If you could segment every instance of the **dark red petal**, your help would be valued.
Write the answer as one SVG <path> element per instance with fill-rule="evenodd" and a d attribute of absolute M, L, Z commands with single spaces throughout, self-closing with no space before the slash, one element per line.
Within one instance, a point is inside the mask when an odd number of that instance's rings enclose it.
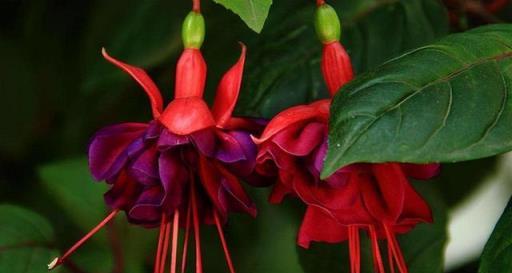
<path fill-rule="evenodd" d="M 336 41 L 328 44 L 324 44 L 321 64 L 323 76 L 331 96 L 334 96 L 336 93 L 342 86 L 353 78 L 353 71 L 351 61 L 349 56 L 343 47 L 340 42 Z"/>
<path fill-rule="evenodd" d="M 267 126 L 259 139 L 254 139 L 257 144 L 260 144 L 273 136 L 277 133 L 286 128 L 292 124 L 310 119 L 314 119 L 320 122 L 328 123 L 329 114 L 330 100 L 320 100 L 308 105 L 301 105 L 289 108 L 281 112 L 272 119 Z"/>
<path fill-rule="evenodd" d="M 405 185 L 405 193 L 404 206 L 402 214 L 400 217 L 400 222 L 407 221 L 415 223 L 424 222 L 433 222 L 432 214 L 431 210 L 428 204 L 414 189 L 410 183 Z"/>
<path fill-rule="evenodd" d="M 257 211 L 255 205 L 246 193 L 244 189 L 241 185 L 239 179 L 219 164 L 215 164 L 218 171 L 221 176 L 221 183 L 223 188 L 225 192 L 229 194 L 229 206 L 231 211 L 239 212 L 243 212 L 247 213 L 253 217 L 256 217 Z"/>
<path fill-rule="evenodd" d="M 104 200 L 108 206 L 114 209 L 126 209 L 131 206 L 132 206 L 141 190 L 143 187 L 128 176 L 123 172 L 118 176 L 110 190 L 104 194 Z"/>
<path fill-rule="evenodd" d="M 176 70 L 175 95 L 175 98 L 202 97 L 203 95 L 206 79 L 207 67 L 201 52 L 197 49 L 186 48 L 182 54 L 178 62 Z"/>
<path fill-rule="evenodd" d="M 188 97 L 186 98 L 179 98 L 172 101 L 167 107 L 158 120 L 171 132 L 178 135 L 188 135 L 194 132 L 215 126 L 215 122 L 207 105 L 200 97 Z"/>
<path fill-rule="evenodd" d="M 155 84 L 143 69 L 133 66 L 127 64 L 115 59 L 107 54 L 106 50 L 103 47 L 102 53 L 105 59 L 117 66 L 126 72 L 135 79 L 144 90 L 148 96 L 151 104 L 153 116 L 156 120 L 161 113 L 163 109 L 163 102 L 161 94 L 158 88 Z"/>
<path fill-rule="evenodd" d="M 433 178 L 433 177 L 438 175 L 440 171 L 441 165 L 437 163 L 429 164 L 412 164 L 404 163 L 406 164 L 402 164 L 402 168 L 406 175 L 415 179 L 425 180 Z"/>
<path fill-rule="evenodd" d="M 308 249 L 311 241 L 319 242 L 336 243 L 344 241 L 348 239 L 348 235 L 346 227 L 337 223 L 332 217 L 323 210 L 317 207 L 312 206 L 308 206 L 299 231 L 297 244 Z"/>
<path fill-rule="evenodd" d="M 305 156 L 309 154 L 324 141 L 327 131 L 327 124 L 319 122 L 311 122 L 306 124 L 298 123 L 293 124 L 275 134 L 271 141 L 277 144 L 282 149 L 288 153 L 295 156 Z"/>
<path fill-rule="evenodd" d="M 359 175 L 359 179 L 361 180 L 361 187 L 365 204 L 371 214 L 380 221 L 388 221 L 395 222 L 402 212 L 404 206 L 405 194 L 405 187 L 407 183 L 409 183 L 398 163 L 386 163 L 382 164 L 371 164 L 373 176 L 364 174 Z"/>
<path fill-rule="evenodd" d="M 147 124 L 137 123 L 125 123 L 107 127 L 100 130 L 93 136 L 88 151 L 89 163 L 89 167 L 94 178 L 98 180 L 108 179 L 117 173 L 119 170 L 125 163 L 131 152 L 137 152 L 132 150 L 139 150 L 143 148 L 142 136 L 147 128 Z M 136 141 L 140 138 L 141 141 Z"/>
<path fill-rule="evenodd" d="M 135 204 L 128 213 L 128 217 L 136 222 L 145 223 L 157 223 L 161 217 L 163 198 L 164 200 L 164 193 L 160 186 L 155 186 L 145 189 L 136 201 Z"/>
<path fill-rule="evenodd" d="M 218 87 L 212 110 L 213 115 L 215 118 L 218 127 L 224 127 L 230 119 L 238 98 L 241 85 L 246 53 L 246 46 L 241 43 L 242 50 L 238 62 L 225 73 Z"/>

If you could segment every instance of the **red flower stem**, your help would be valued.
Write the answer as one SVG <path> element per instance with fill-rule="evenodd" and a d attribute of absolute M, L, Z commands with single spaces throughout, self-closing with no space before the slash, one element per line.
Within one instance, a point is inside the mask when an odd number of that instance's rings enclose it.
<path fill-rule="evenodd" d="M 192 212 L 194 232 L 195 243 L 196 265 L 196 273 L 203 273 L 201 251 L 200 234 L 199 217 L 198 212 L 196 196 L 195 183 L 193 176 L 191 180 L 191 186 L 190 190 L 191 192 L 192 208 Z"/>
<path fill-rule="evenodd" d="M 119 211 L 119 209 L 117 209 L 113 211 L 105 218 L 95 227 L 90 231 L 81 239 L 76 243 L 63 255 L 62 256 L 55 259 L 48 265 L 48 269 L 51 270 L 53 269 L 64 262 L 67 257 L 69 256 L 75 251 L 84 243 L 89 239 L 103 227 L 111 220 L 112 220 Z"/>
<path fill-rule="evenodd" d="M 164 273 L 165 271 L 165 267 L 168 251 L 170 236 L 170 231 L 171 225 L 170 221 L 166 221 L 165 227 L 165 231 L 164 240 L 163 238 L 164 244 L 162 250 L 161 262 L 160 263 L 159 273 Z"/>
<path fill-rule="evenodd" d="M 195 12 L 200 13 L 200 0 L 193 0 L 193 9 L 191 9 Z"/>
<path fill-rule="evenodd" d="M 182 256 L 181 273 L 185 273 L 187 261 L 188 245 L 189 237 L 190 233 L 191 217 L 191 199 L 189 199 L 189 205 L 187 209 L 186 223 L 184 239 L 184 243 L 183 247 Z"/>
<path fill-rule="evenodd" d="M 321 5 L 325 4 L 325 0 L 316 0 L 316 2 L 317 6 L 321 6 Z"/>
<path fill-rule="evenodd" d="M 160 228 L 159 233 L 158 243 L 156 257 L 155 255 L 154 273 L 158 273 L 158 271 L 160 267 L 160 261 L 161 257 L 162 245 L 165 229 L 166 218 L 166 214 L 164 213 L 162 213 Z"/>
<path fill-rule="evenodd" d="M 230 273 L 235 273 L 235 270 L 232 261 L 231 256 L 229 252 L 222 228 L 217 210 L 215 210 L 214 213 L 214 218 L 217 229 L 221 242 L 224 252 L 226 259 L 226 260 Z"/>
<path fill-rule="evenodd" d="M 397 241 L 395 237 L 391 231 L 389 226 L 386 224 L 384 224 L 385 233 L 389 243 L 391 244 L 391 248 L 393 255 L 394 259 L 396 262 L 399 269 L 400 273 L 408 273 L 408 270 L 403 256 L 400 250 L 400 248 Z"/>
<path fill-rule="evenodd" d="M 349 251 L 351 267 L 351 272 L 354 273 L 360 273 L 360 243 L 358 227 L 356 226 L 350 226 L 348 227 L 349 239 Z"/>
<path fill-rule="evenodd" d="M 369 233 L 372 246 L 373 257 L 374 263 L 374 271 L 378 273 L 385 273 L 384 265 L 383 264 L 379 246 L 378 241 L 378 239 L 375 227 L 371 224 L 369 227 Z"/>
<path fill-rule="evenodd" d="M 173 226 L 172 246 L 171 253 L 171 265 L 170 272 L 172 273 L 176 273 L 177 249 L 178 243 L 179 237 L 178 239 L 179 229 L 179 211 L 177 208 L 174 213 Z"/>
<path fill-rule="evenodd" d="M 393 258 L 393 253 L 392 249 L 391 242 L 388 241 L 387 244 L 388 257 L 388 261 L 391 273 L 395 273 L 395 266 Z"/>

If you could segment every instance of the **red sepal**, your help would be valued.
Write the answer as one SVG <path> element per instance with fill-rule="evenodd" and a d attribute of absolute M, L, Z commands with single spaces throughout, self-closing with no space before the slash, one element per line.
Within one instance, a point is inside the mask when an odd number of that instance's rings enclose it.
<path fill-rule="evenodd" d="M 172 101 L 166 108 L 158 120 L 171 132 L 178 135 L 187 135 L 206 128 L 215 126 L 215 122 L 206 103 L 200 97 L 191 97 L 187 98 L 179 98 Z"/>
<path fill-rule="evenodd" d="M 219 84 L 213 106 L 212 111 L 214 117 L 217 122 L 217 126 L 222 128 L 228 122 L 235 107 L 238 97 L 241 85 L 246 53 L 246 46 L 240 42 L 242 50 L 238 62 L 230 68 L 224 75 Z"/>
<path fill-rule="evenodd" d="M 163 102 L 161 94 L 158 88 L 155 84 L 143 69 L 133 66 L 129 65 L 118 60 L 108 55 L 105 49 L 106 48 L 102 48 L 102 54 L 106 60 L 110 62 L 120 68 L 126 72 L 134 79 L 135 79 L 144 90 L 148 96 L 151 104 L 153 116 L 155 119 L 159 117 L 163 109 Z"/>
<path fill-rule="evenodd" d="M 323 122 L 328 123 L 329 114 L 330 100 L 326 99 L 324 100 L 320 100 L 308 105 L 301 105 L 289 108 L 280 113 L 272 119 L 265 129 L 260 138 L 254 138 L 255 143 L 260 144 L 273 136 L 277 133 L 286 128 L 292 124 L 303 121 L 311 119 L 316 119 Z"/>
<path fill-rule="evenodd" d="M 207 68 L 206 64 L 201 52 L 198 49 L 186 48 L 182 54 L 178 62 L 176 70 L 175 98 L 202 97 L 204 91 L 206 78 Z"/>
<path fill-rule="evenodd" d="M 321 64 L 322 72 L 325 81 L 331 96 L 334 96 L 341 87 L 346 83 L 353 79 L 353 71 L 351 61 L 349 56 L 343 47 L 338 41 L 327 44 L 324 44 Z"/>

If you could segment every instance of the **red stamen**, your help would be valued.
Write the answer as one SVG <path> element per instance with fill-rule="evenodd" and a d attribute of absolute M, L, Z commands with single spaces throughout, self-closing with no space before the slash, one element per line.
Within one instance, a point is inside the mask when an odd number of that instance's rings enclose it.
<path fill-rule="evenodd" d="M 350 226 L 348 227 L 349 239 L 349 250 L 351 269 L 351 273 L 360 273 L 360 240 L 358 228 L 357 226 Z"/>
<path fill-rule="evenodd" d="M 230 273 L 235 273 L 235 271 L 227 245 L 222 228 L 218 214 L 218 213 L 215 209 L 214 214 L 215 223 L 219 234 L 219 235 L 224 252 L 226 259 L 227 264 L 230 271 Z"/>
<path fill-rule="evenodd" d="M 182 256 L 181 273 L 185 273 L 187 261 L 188 245 L 190 231 L 191 219 L 191 205 L 189 204 L 189 205 L 187 209 L 186 223 L 184 239 L 184 243 L 183 247 Z M 190 203 L 191 199 L 190 198 L 189 202 Z"/>
<path fill-rule="evenodd" d="M 199 14 L 200 10 L 200 0 L 193 0 L 193 6 L 192 10 L 195 12 L 198 12 Z"/>
<path fill-rule="evenodd" d="M 162 247 L 163 244 L 162 244 L 164 236 L 166 219 L 166 214 L 164 213 L 162 213 L 162 215 L 159 233 L 158 243 L 157 250 L 155 258 L 154 271 L 152 272 L 157 273 L 160 267 L 160 263 Z"/>
<path fill-rule="evenodd" d="M 203 273 L 201 252 L 200 233 L 199 219 L 196 196 L 195 185 L 195 183 L 193 177 L 191 180 L 191 186 L 190 191 L 191 189 L 192 211 L 193 220 L 194 234 L 195 242 L 196 264 L 196 273 Z"/>
<path fill-rule="evenodd" d="M 171 224 L 168 220 L 165 225 L 165 232 L 163 242 L 164 240 L 164 246 L 163 244 L 161 259 L 159 267 L 159 273 L 164 273 L 165 271 L 165 267 L 167 256 L 169 243 L 170 235 L 170 230 Z"/>
<path fill-rule="evenodd" d="M 369 233 L 372 246 L 372 250 L 374 263 L 374 271 L 378 273 L 385 273 L 385 271 L 380 250 L 376 231 L 374 226 L 373 225 L 369 225 Z"/>
<path fill-rule="evenodd" d="M 388 242 L 388 244 L 390 244 L 394 259 L 399 269 L 400 273 L 408 273 L 408 270 L 403 256 L 398 243 L 395 236 L 394 235 L 391 231 L 389 226 L 386 224 L 384 224 L 384 227 L 386 235 Z"/>
<path fill-rule="evenodd" d="M 65 260 L 69 256 L 91 237 L 96 233 L 112 219 L 113 219 L 115 215 L 119 212 L 119 209 L 117 209 L 113 211 L 105 218 L 95 227 L 81 239 L 70 248 L 65 254 L 60 257 L 55 258 L 48 266 L 48 269 L 51 270 L 58 266 L 62 264 Z"/>
<path fill-rule="evenodd" d="M 317 6 L 321 6 L 321 5 L 325 4 L 325 0 L 317 0 L 316 2 Z"/>
<path fill-rule="evenodd" d="M 176 269 L 177 249 L 178 242 L 179 222 L 179 211 L 177 208 L 174 213 L 173 226 L 172 246 L 171 255 L 171 267 L 170 272 L 172 273 L 176 273 Z"/>
<path fill-rule="evenodd" d="M 393 252 L 392 247 L 390 242 L 388 240 L 387 244 L 388 260 L 388 261 L 391 273 L 395 273 L 395 266 L 393 258 Z"/>

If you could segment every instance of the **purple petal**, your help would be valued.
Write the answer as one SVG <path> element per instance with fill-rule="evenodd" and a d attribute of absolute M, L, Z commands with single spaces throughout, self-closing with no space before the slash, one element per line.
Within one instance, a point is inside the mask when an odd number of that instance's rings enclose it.
<path fill-rule="evenodd" d="M 229 168 L 237 175 L 243 177 L 249 176 L 253 171 L 256 165 L 257 147 L 253 141 L 248 133 L 240 131 L 234 131 L 229 134 L 238 142 L 238 146 L 241 150 L 244 155 L 244 159 L 230 164 L 228 164 Z M 228 161 L 224 163 L 229 163 Z"/>
<path fill-rule="evenodd" d="M 165 129 L 161 131 L 161 133 L 159 138 L 157 144 L 158 149 L 162 151 L 165 150 L 173 148 L 177 146 L 185 145 L 189 143 L 190 142 L 188 137 L 174 134 Z"/>
<path fill-rule="evenodd" d="M 96 133 L 93 137 L 89 147 L 88 156 L 89 154 L 89 166 L 93 176 L 97 180 L 102 180 L 110 177 L 116 174 L 121 167 L 125 164 L 128 154 L 140 148 L 140 143 L 134 144 L 144 133 L 147 127 L 147 124 L 135 123 L 125 123 L 104 128 Z M 131 146 L 128 153 L 124 150 Z"/>
<path fill-rule="evenodd" d="M 216 138 L 215 131 L 210 129 L 204 129 L 206 130 L 202 130 L 192 133 L 191 136 L 192 140 L 194 143 L 197 149 L 204 155 L 209 157 L 213 156 L 215 149 L 215 144 Z"/>
<path fill-rule="evenodd" d="M 189 173 L 183 162 L 180 159 L 180 154 L 173 154 L 172 151 L 168 151 L 161 154 L 159 160 L 159 170 L 160 176 L 165 193 L 166 197 L 166 204 L 174 208 L 178 207 L 182 204 L 185 193 L 185 187 L 189 178 Z"/>
<path fill-rule="evenodd" d="M 151 121 L 149 125 L 145 135 L 144 138 L 145 141 L 156 139 L 159 137 L 163 129 L 163 127 L 157 122 L 159 121 Z"/>
<path fill-rule="evenodd" d="M 138 156 L 128 169 L 128 172 L 131 177 L 138 182 L 145 185 L 151 185 L 156 184 L 159 178 L 158 163 L 158 151 L 155 146 L 147 149 L 142 153 Z"/>
<path fill-rule="evenodd" d="M 216 153 L 215 158 L 223 162 L 227 163 L 231 163 L 241 161 L 247 159 L 245 150 L 243 146 L 246 145 L 246 139 L 244 139 L 243 133 L 237 132 L 226 132 L 218 131 L 218 137 L 219 141 Z M 249 137 L 249 141 L 252 142 L 252 141 Z M 252 151 L 247 150 L 248 153 Z"/>
<path fill-rule="evenodd" d="M 119 209 L 124 209 L 128 207 L 132 206 L 135 201 L 137 196 L 140 192 L 142 188 L 139 184 L 134 181 L 127 176 L 122 173 L 115 182 L 109 191 L 104 194 L 104 199 L 107 205 L 112 208 Z"/>
<path fill-rule="evenodd" d="M 155 186 L 145 189 L 136 201 L 134 206 L 131 209 L 128 214 L 129 217 L 138 222 L 154 222 L 159 220 L 162 212 L 161 208 L 164 196 L 164 194 L 161 187 L 157 186 Z"/>

